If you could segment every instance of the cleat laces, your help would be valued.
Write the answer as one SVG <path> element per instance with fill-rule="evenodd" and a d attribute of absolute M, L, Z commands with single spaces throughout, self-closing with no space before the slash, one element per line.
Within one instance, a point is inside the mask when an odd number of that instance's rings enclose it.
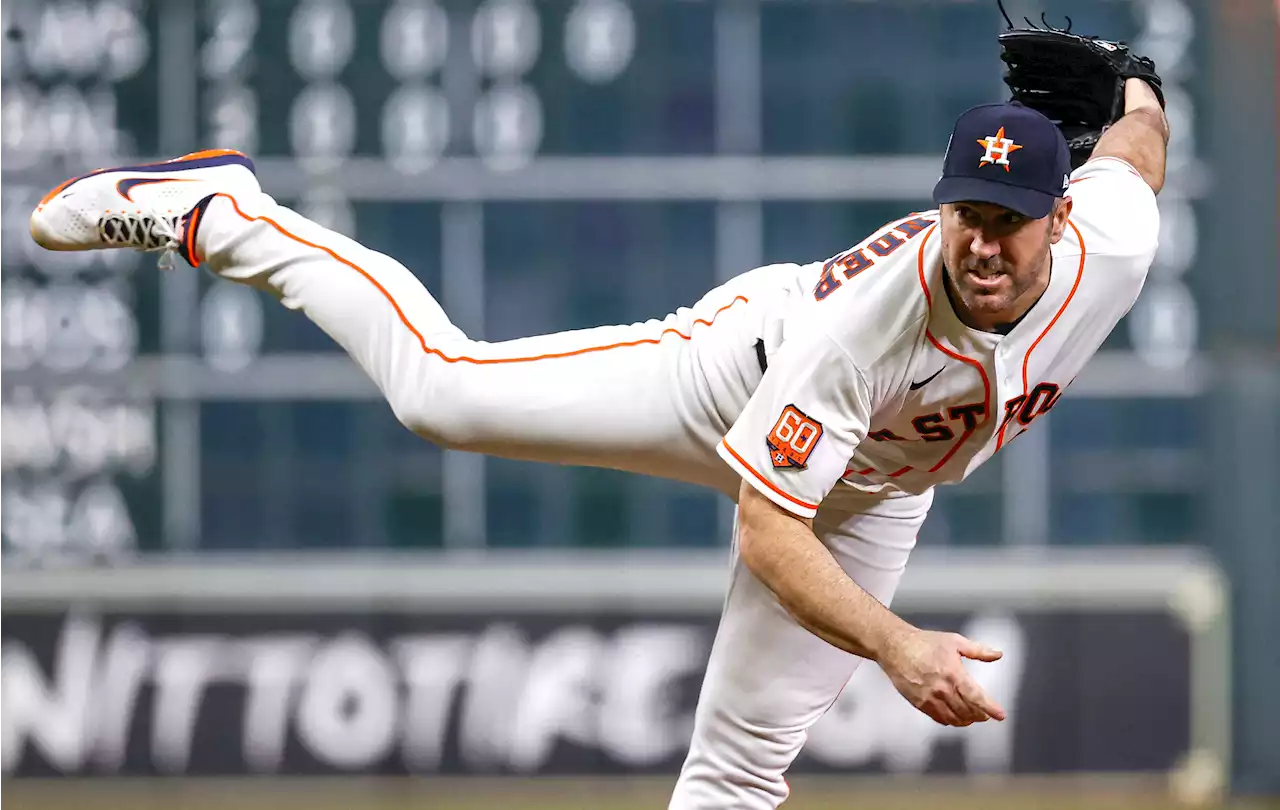
<path fill-rule="evenodd" d="M 172 269 L 174 256 L 180 248 L 178 217 L 163 217 L 147 212 L 123 212 L 104 215 L 98 222 L 98 236 L 105 244 L 116 247 L 130 247 L 146 252 L 161 252 L 158 263 L 161 270 Z"/>

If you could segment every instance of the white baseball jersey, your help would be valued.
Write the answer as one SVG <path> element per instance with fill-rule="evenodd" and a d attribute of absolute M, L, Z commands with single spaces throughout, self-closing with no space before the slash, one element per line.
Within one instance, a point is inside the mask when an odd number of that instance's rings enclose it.
<path fill-rule="evenodd" d="M 780 506 L 800 516 L 811 517 L 835 486 L 873 492 L 893 489 L 919 494 L 938 484 L 960 481 L 1049 410 L 1137 299 L 1157 246 L 1159 216 L 1153 191 L 1127 162 L 1103 157 L 1090 161 L 1073 173 L 1069 190 L 1074 206 L 1063 238 L 1051 248 L 1051 277 L 1045 293 L 1007 335 L 967 328 L 958 318 L 944 288 L 937 211 L 917 213 L 884 227 L 859 245 L 827 262 L 811 300 L 788 320 L 795 332 L 785 338 L 748 405 L 717 448 L 722 458 L 757 489 Z"/>

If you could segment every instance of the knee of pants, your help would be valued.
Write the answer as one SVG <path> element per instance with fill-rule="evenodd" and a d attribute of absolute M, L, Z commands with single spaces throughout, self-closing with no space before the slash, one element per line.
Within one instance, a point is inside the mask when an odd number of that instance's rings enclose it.
<path fill-rule="evenodd" d="M 430 388 L 426 390 L 388 400 L 398 421 L 416 435 L 443 449 L 507 457 L 528 458 L 535 460 L 558 453 L 561 446 L 555 435 L 519 419 L 518 415 L 498 412 L 499 405 L 445 391 L 437 396 Z M 535 456 L 528 455 L 536 449 Z"/>
<path fill-rule="evenodd" d="M 416 402 L 393 404 L 392 409 L 398 421 L 416 435 L 443 449 L 463 451 L 480 451 L 485 449 L 476 439 L 475 430 L 465 417 L 453 410 L 436 404 L 425 405 Z"/>
<path fill-rule="evenodd" d="M 468 374 L 470 368 L 415 357 L 413 362 L 397 363 L 385 370 L 383 379 L 378 381 L 384 397 L 398 422 L 416 435 L 444 449 L 468 451 L 477 439 L 486 409 L 493 407 L 486 404 L 484 396 L 473 393 Z M 465 352 L 454 350 L 457 355 Z"/>
<path fill-rule="evenodd" d="M 392 384 L 384 393 L 388 404 L 399 423 L 416 435 L 444 449 L 467 450 L 470 443 L 474 441 L 474 420 L 469 418 L 465 407 L 460 407 L 453 397 L 437 395 L 434 385 L 426 384 L 412 385 Z"/>
<path fill-rule="evenodd" d="M 785 774 L 804 743 L 806 724 L 779 724 L 767 690 L 739 691 L 728 687 L 704 690 L 699 701 L 694 731 L 681 782 L 691 783 L 686 788 L 693 792 L 705 792 L 709 795 L 786 797 L 787 788 Z"/>

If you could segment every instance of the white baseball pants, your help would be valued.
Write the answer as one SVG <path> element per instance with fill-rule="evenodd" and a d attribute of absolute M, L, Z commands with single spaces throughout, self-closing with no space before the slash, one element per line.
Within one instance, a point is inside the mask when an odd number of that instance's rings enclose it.
<path fill-rule="evenodd" d="M 717 456 L 714 447 L 736 418 L 762 377 L 756 341 L 776 347 L 789 302 L 807 294 L 815 280 L 794 264 L 754 269 L 707 293 L 699 302 L 660 319 L 492 343 L 467 339 L 410 271 L 393 259 L 322 227 L 262 194 L 246 200 L 217 195 L 199 219 L 195 241 L 196 257 L 215 274 L 267 291 L 290 309 L 301 310 L 350 354 L 383 393 L 398 419 L 415 433 L 443 447 L 524 460 L 619 469 L 708 486 L 736 499 L 740 480 Z M 836 649 L 799 626 L 737 558 L 735 542 L 730 587 L 699 700 L 691 746 L 671 799 L 671 808 L 775 808 L 788 796 L 785 772 L 804 744 L 808 729 L 835 700 L 861 659 Z M 815 519 L 815 531 L 854 580 L 887 605 L 892 597 L 933 496 L 889 498 L 842 494 Z"/>

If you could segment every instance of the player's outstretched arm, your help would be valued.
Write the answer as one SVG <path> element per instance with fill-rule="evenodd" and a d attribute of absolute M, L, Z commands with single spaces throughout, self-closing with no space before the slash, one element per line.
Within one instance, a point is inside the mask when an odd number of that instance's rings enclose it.
<path fill-rule="evenodd" d="M 962 658 L 996 661 L 1002 654 L 956 634 L 921 631 L 900 618 L 852 581 L 813 532 L 812 522 L 785 511 L 744 481 L 739 497 L 739 552 L 744 563 L 775 595 L 792 616 L 806 629 L 840 649 L 877 662 L 899 691 L 915 707 L 939 723 L 960 727 L 991 719 L 1004 720 L 1004 710 L 981 689 L 964 668 Z"/>
<path fill-rule="evenodd" d="M 1125 115 L 1103 133 L 1090 158 L 1109 156 L 1124 160 L 1134 167 L 1154 192 L 1159 193 L 1164 184 L 1166 167 L 1166 150 L 1169 137 L 1169 124 L 1160 103 L 1151 87 L 1142 79 L 1130 78 L 1125 81 Z"/>
<path fill-rule="evenodd" d="M 739 495 L 739 552 L 746 566 L 777 595 L 783 605 L 803 626 L 839 648 L 875 661 L 894 640 L 910 631 L 909 625 L 887 609 L 853 582 L 814 534 L 811 519 L 804 519 L 785 511 L 744 481 Z"/>

